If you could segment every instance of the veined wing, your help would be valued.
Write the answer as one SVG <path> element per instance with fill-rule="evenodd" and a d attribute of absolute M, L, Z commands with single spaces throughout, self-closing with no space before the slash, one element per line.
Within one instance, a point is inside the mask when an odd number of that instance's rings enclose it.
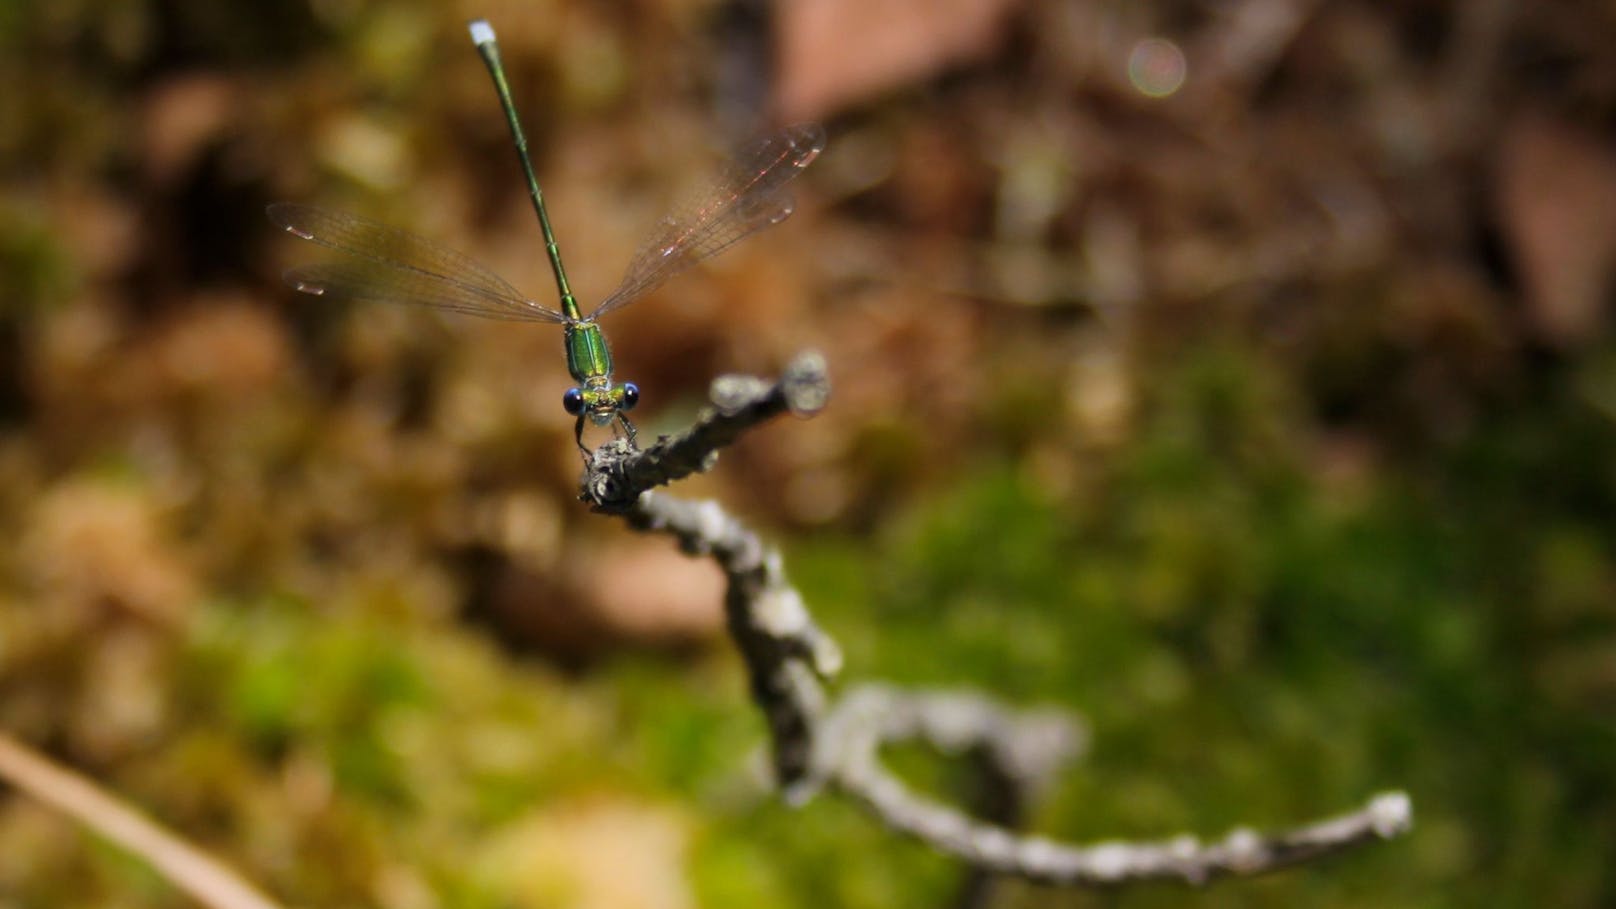
<path fill-rule="evenodd" d="M 781 222 L 792 213 L 795 204 L 784 186 L 817 157 L 826 144 L 823 130 L 818 124 L 799 124 L 759 141 L 740 154 L 724 170 L 715 185 L 692 203 L 663 218 L 656 233 L 642 246 L 629 265 L 620 284 L 588 317 L 593 319 L 625 305 L 697 263 L 714 256 L 756 230 Z"/>
<path fill-rule="evenodd" d="M 563 314 L 528 300 L 495 273 L 466 256 L 434 241 L 354 215 L 288 203 L 276 203 L 266 209 L 271 221 L 292 234 L 354 257 L 353 261 L 299 267 L 286 272 L 285 281 L 301 292 L 334 298 L 406 303 L 497 319 L 527 321 L 566 322 Z"/>

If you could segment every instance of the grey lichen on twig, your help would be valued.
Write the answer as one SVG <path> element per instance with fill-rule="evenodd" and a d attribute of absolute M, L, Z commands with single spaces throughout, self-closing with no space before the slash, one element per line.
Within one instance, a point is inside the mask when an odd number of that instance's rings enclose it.
<path fill-rule="evenodd" d="M 712 556 L 726 575 L 725 609 L 728 628 L 747 665 L 753 696 L 770 724 L 776 778 L 787 787 L 809 776 L 815 729 L 825 698 L 822 682 L 840 671 L 842 655 L 832 639 L 816 626 L 799 593 L 786 580 L 779 552 L 762 541 L 712 501 L 692 501 L 646 491 L 626 517 L 638 530 L 671 533 L 688 554 Z"/>
<path fill-rule="evenodd" d="M 713 381 L 709 394 L 711 406 L 702 411 L 690 429 L 662 438 L 643 450 L 636 450 L 622 439 L 607 443 L 593 453 L 582 484 L 581 497 L 599 511 L 618 514 L 629 512 L 640 493 L 712 467 L 719 449 L 732 443 L 743 431 L 786 411 L 805 418 L 821 410 L 829 397 L 829 382 L 824 357 L 816 351 L 801 353 L 790 362 L 779 380 L 771 383 L 751 376 L 725 375 Z"/>
<path fill-rule="evenodd" d="M 908 692 L 879 683 L 856 686 L 834 701 L 825 688 L 842 664 L 835 642 L 816 625 L 802 598 L 786 578 L 780 553 L 711 501 L 688 501 L 651 490 L 712 465 L 717 451 L 751 427 L 787 411 L 808 417 L 824 406 L 830 390 L 823 357 L 811 352 L 794 359 L 777 382 L 729 375 L 712 383 L 711 403 L 691 428 L 638 451 L 624 441 L 609 443 L 593 453 L 581 484 L 581 497 L 599 512 L 618 515 L 639 531 L 670 533 L 688 554 L 711 556 L 726 574 L 726 622 L 747 667 L 752 695 L 769 723 L 776 781 L 788 801 L 800 804 L 823 790 L 838 790 L 866 805 L 881 821 L 983 871 L 1064 886 L 1113 886 L 1141 880 L 1176 880 L 1197 885 L 1223 876 L 1261 873 L 1403 834 L 1413 825 L 1410 799 L 1400 791 L 1378 795 L 1359 811 L 1272 834 L 1240 829 L 1209 845 L 1187 835 L 1157 842 L 1110 842 L 1082 847 L 1021 834 L 913 792 L 882 766 L 879 753 L 885 743 L 918 738 L 945 753 L 977 755 L 995 777 L 1013 789 L 1015 803 L 1047 785 L 1061 767 L 1084 751 L 1090 734 L 1080 719 L 1064 710 L 1014 710 L 974 693 Z"/>
<path fill-rule="evenodd" d="M 968 693 L 907 692 L 873 683 L 851 690 L 824 716 L 815 747 L 818 780 L 864 803 L 891 828 L 912 835 L 978 870 L 1061 886 L 1113 886 L 1142 880 L 1174 880 L 1197 885 L 1228 875 L 1250 875 L 1274 870 L 1406 832 L 1413 822 L 1408 796 L 1399 792 L 1378 794 L 1361 810 L 1283 832 L 1262 834 L 1243 828 L 1210 845 L 1186 835 L 1159 842 L 1115 842 L 1079 847 L 1015 833 L 914 793 L 879 762 L 881 744 L 919 737 L 945 753 L 982 749 L 998 772 L 1027 793 L 1047 785 L 1061 765 L 1083 752 L 1088 732 L 1076 719 L 1060 711 L 1011 711 L 987 699 Z"/>

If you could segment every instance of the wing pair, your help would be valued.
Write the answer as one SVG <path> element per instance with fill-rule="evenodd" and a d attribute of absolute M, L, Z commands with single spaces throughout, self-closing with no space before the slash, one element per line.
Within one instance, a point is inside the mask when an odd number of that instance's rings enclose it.
<path fill-rule="evenodd" d="M 271 220 L 288 232 L 351 256 L 349 261 L 300 267 L 286 272 L 286 281 L 301 292 L 334 298 L 406 303 L 496 319 L 544 322 L 567 322 L 566 315 L 526 298 L 502 278 L 469 257 L 433 241 L 358 216 L 290 203 L 275 203 L 266 210 Z M 630 303 L 695 264 L 717 254 L 758 229 L 780 222 L 793 212 L 793 201 L 784 186 L 816 158 L 826 141 L 821 127 L 812 124 L 793 126 L 753 144 L 725 168 L 712 188 L 659 222 L 659 228 L 632 259 L 619 286 L 587 315 L 591 320 Z"/>

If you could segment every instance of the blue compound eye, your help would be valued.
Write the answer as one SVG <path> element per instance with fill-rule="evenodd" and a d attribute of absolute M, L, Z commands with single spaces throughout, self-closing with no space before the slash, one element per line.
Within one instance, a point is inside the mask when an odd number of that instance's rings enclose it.
<path fill-rule="evenodd" d="M 578 388 L 574 387 L 568 389 L 563 396 L 563 405 L 564 409 L 568 414 L 576 416 L 582 413 L 584 405 L 582 392 Z"/>
<path fill-rule="evenodd" d="M 633 409 L 639 400 L 640 393 L 637 385 L 631 382 L 625 382 L 622 386 L 623 399 L 620 408 L 625 411 Z"/>

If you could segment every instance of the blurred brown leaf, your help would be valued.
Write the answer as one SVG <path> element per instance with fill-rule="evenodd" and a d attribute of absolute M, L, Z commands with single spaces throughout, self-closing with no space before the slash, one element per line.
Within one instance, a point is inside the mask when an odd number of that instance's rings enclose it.
<path fill-rule="evenodd" d="M 778 92 L 779 110 L 785 119 L 820 119 L 836 109 L 930 76 L 947 67 L 987 55 L 999 43 L 1007 14 L 1018 0 L 801 0 L 782 5 L 780 24 L 781 68 Z"/>
<path fill-rule="evenodd" d="M 503 569 L 495 583 L 489 604 L 494 622 L 510 637 L 559 656 L 586 659 L 626 643 L 650 647 L 680 646 L 717 636 L 722 629 L 722 577 L 708 565 L 684 555 L 658 541 L 628 540 L 597 550 L 580 545 L 568 552 L 561 578 L 514 562 Z"/>
<path fill-rule="evenodd" d="M 1496 174 L 1497 216 L 1522 284 L 1528 320 L 1543 339 L 1565 347 L 1585 341 L 1600 327 L 1616 266 L 1616 148 L 1580 128 L 1540 114 L 1524 114 L 1506 132 Z"/>
<path fill-rule="evenodd" d="M 590 585 L 594 592 L 592 606 L 601 621 L 616 635 L 650 643 L 677 643 L 716 636 L 722 628 L 723 579 L 709 564 L 690 558 L 658 540 L 626 540 L 581 561 L 575 581 L 578 586 Z"/>
<path fill-rule="evenodd" d="M 169 183 L 192 168 L 209 144 L 235 125 L 243 100 L 233 83 L 214 74 L 193 74 L 170 79 L 156 86 L 145 99 L 145 109 L 140 119 L 142 152 L 150 174 L 159 185 Z"/>

